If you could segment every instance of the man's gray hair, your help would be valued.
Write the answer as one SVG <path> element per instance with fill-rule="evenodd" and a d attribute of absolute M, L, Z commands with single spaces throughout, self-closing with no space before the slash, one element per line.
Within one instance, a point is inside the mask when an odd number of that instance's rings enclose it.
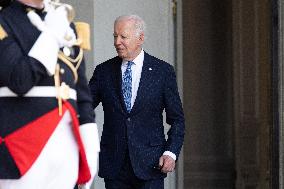
<path fill-rule="evenodd" d="M 136 36 L 138 36 L 142 33 L 144 33 L 145 36 L 146 29 L 146 25 L 143 19 L 137 15 L 123 15 L 118 17 L 117 17 L 114 23 L 115 25 L 118 21 L 125 20 L 130 20 L 134 21 L 134 26 L 136 30 Z"/>

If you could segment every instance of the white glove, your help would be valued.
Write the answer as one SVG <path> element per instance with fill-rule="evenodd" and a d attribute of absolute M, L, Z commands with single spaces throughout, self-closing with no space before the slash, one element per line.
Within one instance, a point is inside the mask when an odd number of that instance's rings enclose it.
<path fill-rule="evenodd" d="M 83 125 L 82 125 L 79 127 L 80 133 L 84 147 L 85 147 L 86 156 L 89 168 L 90 168 L 91 176 L 91 178 L 89 182 L 85 184 L 80 186 L 81 187 L 85 189 L 90 189 L 91 186 L 95 175 L 96 175 L 98 168 L 98 155 L 100 150 L 99 137 L 97 127 L 98 126 L 94 123 L 88 123 Z"/>
<path fill-rule="evenodd" d="M 70 27 L 70 24 L 67 17 L 67 11 L 65 7 L 63 6 L 61 6 L 55 9 L 53 8 L 49 8 L 49 10 L 45 18 L 44 22 L 48 31 L 50 31 L 57 39 L 60 45 L 60 47 L 67 46 L 72 46 L 76 42 L 76 38 L 74 32 Z M 70 45 L 70 42 L 73 42 L 73 44 L 71 43 Z"/>
<path fill-rule="evenodd" d="M 51 0 L 43 0 L 44 6 L 44 11 L 48 12 L 50 8 L 54 8 L 50 3 Z"/>
<path fill-rule="evenodd" d="M 53 75 L 55 72 L 55 68 L 57 61 L 59 48 L 66 46 L 70 47 L 74 45 L 76 41 L 76 37 L 74 31 L 69 25 L 67 17 L 67 13 L 65 7 L 60 7 L 56 9 L 49 7 L 49 11 L 46 16 L 44 21 L 33 11 L 29 11 L 27 15 L 33 25 L 43 32 L 41 34 L 29 52 L 29 56 L 34 58 L 43 64 L 50 75 Z"/>
<path fill-rule="evenodd" d="M 62 41 L 59 42 L 64 46 L 69 47 L 75 46 L 74 45 L 77 41 L 76 36 L 74 30 L 70 27 L 69 27 L 66 32 L 65 37 Z"/>
<path fill-rule="evenodd" d="M 40 17 L 33 11 L 28 12 L 28 16 L 32 24 L 37 27 L 40 31 L 44 32 L 48 32 L 50 34 L 55 38 L 59 45 L 59 47 L 67 46 L 69 47 L 73 46 L 76 42 L 76 37 L 74 32 L 70 25 L 69 21 L 68 21 L 66 8 L 63 6 L 61 6 L 55 9 L 51 6 L 48 7 L 48 12 L 43 22 Z"/>

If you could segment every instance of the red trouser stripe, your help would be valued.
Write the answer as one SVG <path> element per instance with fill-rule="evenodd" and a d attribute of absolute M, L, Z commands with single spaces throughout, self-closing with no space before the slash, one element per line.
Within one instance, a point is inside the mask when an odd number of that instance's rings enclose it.
<path fill-rule="evenodd" d="M 24 175 L 29 169 L 33 164 L 39 155 L 60 121 L 62 117 L 59 116 L 58 112 L 58 108 L 55 109 L 40 117 L 28 124 L 8 135 L 4 138 L 4 142 L 13 158 L 21 174 Z M 62 111 L 65 112 L 67 108 L 65 106 Z"/>
<path fill-rule="evenodd" d="M 70 112 L 71 116 L 73 120 L 73 131 L 77 141 L 79 148 L 79 155 L 80 159 L 79 164 L 79 174 L 77 182 L 78 184 L 82 184 L 86 183 L 90 180 L 91 176 L 89 167 L 87 161 L 85 150 L 83 144 L 79 131 L 79 121 L 77 117 L 77 114 L 73 107 L 69 102 L 64 102 L 65 106 L 67 107 Z"/>
<path fill-rule="evenodd" d="M 58 113 L 58 107 L 28 124 L 8 135 L 4 138 L 0 138 L 0 144 L 4 141 L 19 170 L 22 176 L 26 173 L 33 164 L 39 155 L 60 121 L 62 117 Z M 64 101 L 62 112 L 64 116 L 64 114 L 67 109 L 69 110 L 72 118 L 73 127 L 73 131 L 79 148 L 79 155 L 80 159 L 79 166 L 79 174 L 77 182 L 78 184 L 82 184 L 88 182 L 91 176 L 87 161 L 84 147 L 80 136 L 79 129 L 79 123 L 76 111 L 68 101 Z"/>

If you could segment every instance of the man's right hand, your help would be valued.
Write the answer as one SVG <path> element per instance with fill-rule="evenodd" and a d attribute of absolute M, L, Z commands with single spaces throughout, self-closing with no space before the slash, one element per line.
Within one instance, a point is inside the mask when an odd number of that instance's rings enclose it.
<path fill-rule="evenodd" d="M 161 168 L 161 172 L 166 173 L 172 172 L 174 170 L 175 166 L 175 160 L 171 157 L 168 155 L 162 155 L 159 160 L 159 167 Z"/>

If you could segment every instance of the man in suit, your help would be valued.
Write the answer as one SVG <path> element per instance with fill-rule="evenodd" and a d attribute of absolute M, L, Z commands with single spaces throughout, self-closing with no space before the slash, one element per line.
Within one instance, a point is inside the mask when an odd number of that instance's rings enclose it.
<path fill-rule="evenodd" d="M 171 65 L 150 55 L 143 50 L 145 23 L 141 18 L 135 15 L 119 16 L 114 23 L 114 45 L 117 52 L 118 56 L 111 59 L 97 66 L 89 83 L 92 95 L 94 109 L 101 101 L 104 112 L 104 120 L 103 133 L 101 139 L 101 151 L 99 159 L 99 176 L 105 179 L 105 185 L 107 189 L 160 189 L 164 188 L 164 179 L 167 173 L 173 171 L 184 140 L 184 130 L 185 126 L 182 106 L 178 91 L 174 69 Z M 165 109 L 167 122 L 171 127 L 168 133 L 167 141 L 164 134 L 163 113 Z"/>

